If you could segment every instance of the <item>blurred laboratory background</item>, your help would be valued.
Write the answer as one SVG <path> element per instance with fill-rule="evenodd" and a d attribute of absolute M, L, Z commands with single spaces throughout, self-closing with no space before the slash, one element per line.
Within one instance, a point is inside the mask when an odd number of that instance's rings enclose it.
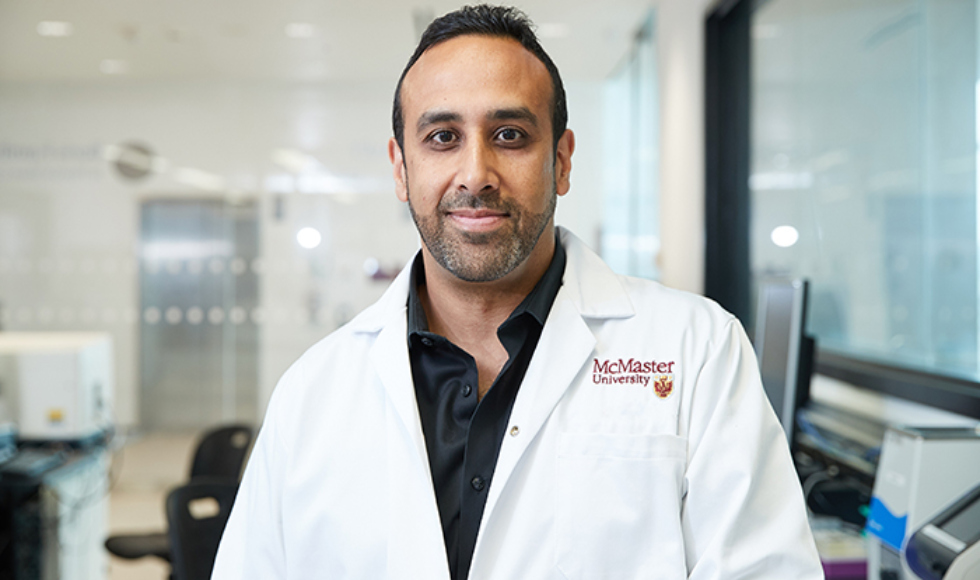
<path fill-rule="evenodd" d="M 440 0 L 316 1 L 0 0 L 0 459 L 0 578 L 108 580 L 180 578 L 173 561 L 174 533 L 164 505 L 174 489 L 203 474 L 236 479 L 279 376 L 306 349 L 377 299 L 420 246 L 408 209 L 396 200 L 387 153 L 394 86 L 425 25 L 461 4 Z M 978 295 L 978 1 L 958 0 L 520 0 L 564 78 L 576 142 L 570 194 L 559 201 L 557 220 L 594 248 L 615 270 L 709 296 L 740 317 L 762 355 L 779 344 L 767 388 L 793 447 L 830 578 L 915 579 L 904 553 L 918 527 L 980 482 Z M 948 461 L 927 469 L 888 450 L 889 439 Z M 924 480 L 915 491 L 882 488 L 882 464 L 907 482 Z M 898 532 L 881 522 L 906 515 Z M 210 516 L 221 515 L 223 501 L 218 491 Z M 980 537 L 962 539 L 964 554 Z"/>

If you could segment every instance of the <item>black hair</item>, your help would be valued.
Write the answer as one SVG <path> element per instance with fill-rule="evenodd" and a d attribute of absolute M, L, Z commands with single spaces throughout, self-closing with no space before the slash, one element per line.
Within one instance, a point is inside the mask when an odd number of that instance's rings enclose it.
<path fill-rule="evenodd" d="M 392 119 L 394 135 L 399 147 L 404 149 L 404 120 L 401 106 L 400 93 L 403 81 L 408 72 L 425 51 L 435 45 L 459 36 L 474 34 L 515 39 L 543 63 L 551 77 L 553 92 L 551 108 L 554 148 L 567 127 L 567 106 L 565 93 L 558 69 L 539 43 L 533 29 L 533 24 L 525 14 L 513 7 L 482 5 L 467 6 L 436 19 L 425 30 L 414 53 L 409 60 L 399 79 L 394 96 Z"/>

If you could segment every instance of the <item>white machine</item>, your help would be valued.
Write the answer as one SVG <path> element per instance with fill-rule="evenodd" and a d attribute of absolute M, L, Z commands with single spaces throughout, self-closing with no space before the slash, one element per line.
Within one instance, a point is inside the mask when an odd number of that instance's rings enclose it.
<path fill-rule="evenodd" d="M 0 422 L 9 421 L 15 423 L 21 440 L 82 441 L 99 435 L 112 427 L 113 357 L 111 336 L 105 333 L 79 333 L 69 332 L 47 333 L 21 332 L 0 332 Z"/>
<path fill-rule="evenodd" d="M 980 432 L 972 428 L 900 428 L 890 427 L 885 434 L 866 528 L 868 540 L 868 580 L 916 580 L 916 576 L 901 556 L 910 536 L 940 510 L 980 482 Z"/>
<path fill-rule="evenodd" d="M 906 560 L 910 568 L 923 580 L 968 580 L 980 578 L 980 484 L 964 495 L 914 533 L 906 546 Z"/>

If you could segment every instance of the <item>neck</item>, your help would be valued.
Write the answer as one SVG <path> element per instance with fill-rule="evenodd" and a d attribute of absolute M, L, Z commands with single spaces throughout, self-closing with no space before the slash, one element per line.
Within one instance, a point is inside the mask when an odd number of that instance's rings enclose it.
<path fill-rule="evenodd" d="M 510 273 L 497 280 L 485 282 L 469 282 L 458 278 L 438 264 L 427 249 L 423 247 L 423 259 L 426 275 L 425 287 L 419 289 L 421 302 L 426 314 L 430 330 L 451 339 L 455 336 L 477 333 L 483 338 L 494 336 L 498 327 L 534 288 L 550 264 L 555 251 L 555 236 L 553 228 L 546 228 L 527 259 Z"/>
<path fill-rule="evenodd" d="M 423 245 L 423 259 L 426 275 L 425 285 L 418 288 L 420 302 L 425 312 L 430 332 L 442 335 L 467 352 L 476 360 L 480 376 L 479 395 L 483 395 L 490 387 L 508 357 L 496 334 L 497 329 L 533 289 L 549 266 L 555 251 L 554 228 L 546 228 L 527 260 L 501 279 L 488 282 L 468 282 L 460 279 L 440 266 Z"/>

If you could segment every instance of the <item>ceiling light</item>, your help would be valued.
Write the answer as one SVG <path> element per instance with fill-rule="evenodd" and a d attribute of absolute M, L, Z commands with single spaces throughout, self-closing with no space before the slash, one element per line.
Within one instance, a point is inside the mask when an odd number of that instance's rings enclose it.
<path fill-rule="evenodd" d="M 785 225 L 774 228 L 774 229 L 771 233 L 771 239 L 774 244 L 780 247 L 787 248 L 796 244 L 799 239 L 799 233 L 797 229 L 792 226 Z"/>
<path fill-rule="evenodd" d="M 315 32 L 315 25 L 308 23 L 291 23 L 286 25 L 285 32 L 288 37 L 297 39 L 310 38 L 314 36 Z"/>
<path fill-rule="evenodd" d="M 42 21 L 37 26 L 37 31 L 39 35 L 47 37 L 64 37 L 71 36 L 73 32 L 73 26 L 70 22 L 60 21 Z"/>
<path fill-rule="evenodd" d="M 308 249 L 313 249 L 319 246 L 322 240 L 322 235 L 317 229 L 310 227 L 304 227 L 297 234 L 297 241 L 301 247 Z"/>
<path fill-rule="evenodd" d="M 100 69 L 103 74 L 111 75 L 124 74 L 128 72 L 129 66 L 127 61 L 111 59 L 103 59 L 100 64 Z"/>

